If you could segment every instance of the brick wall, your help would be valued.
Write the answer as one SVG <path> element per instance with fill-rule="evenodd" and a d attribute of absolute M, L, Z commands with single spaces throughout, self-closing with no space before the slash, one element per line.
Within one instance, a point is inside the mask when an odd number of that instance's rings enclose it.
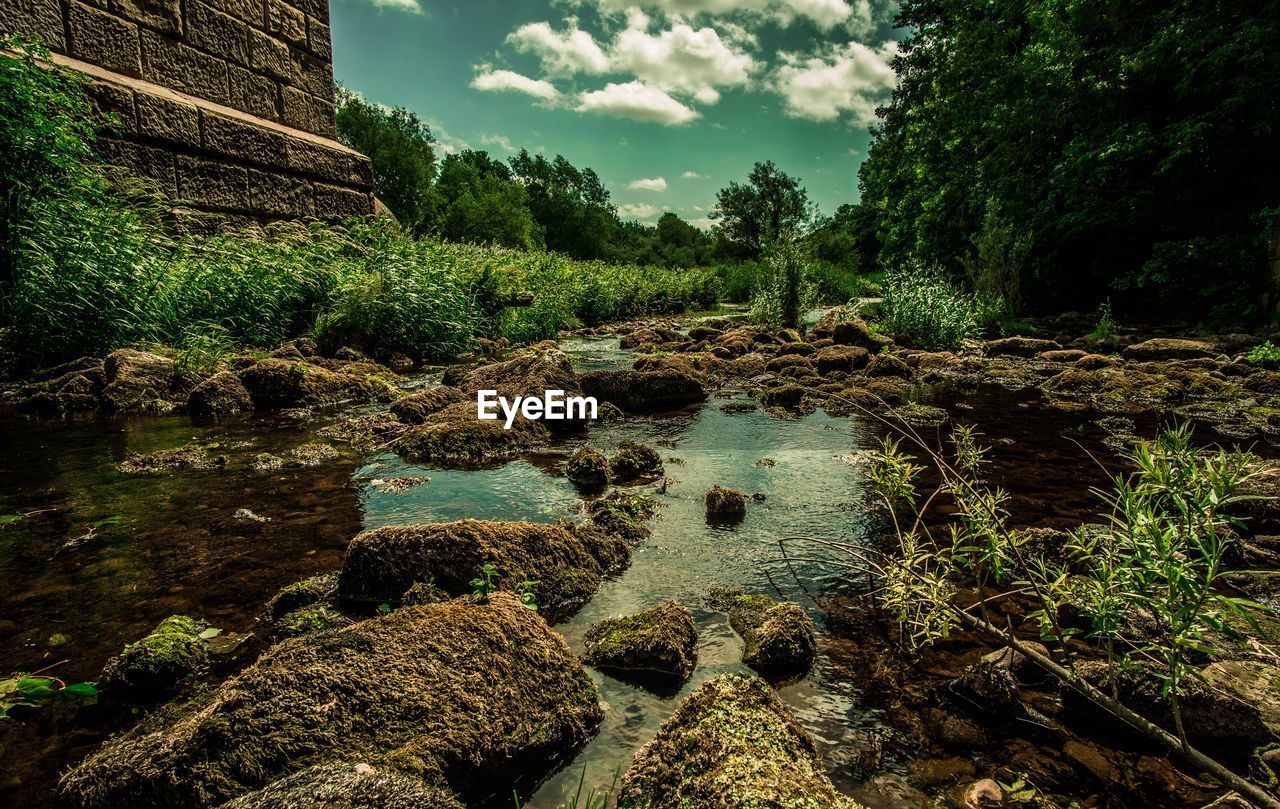
<path fill-rule="evenodd" d="M 114 121 L 99 149 L 109 162 L 150 180 L 175 200 L 180 213 L 217 214 L 223 221 L 264 220 L 310 216 L 332 218 L 373 213 L 372 174 L 368 159 L 335 142 L 333 81 L 327 0 L 0 0 L 0 31 L 40 36 L 57 55 L 55 60 L 91 76 L 96 107 Z"/>

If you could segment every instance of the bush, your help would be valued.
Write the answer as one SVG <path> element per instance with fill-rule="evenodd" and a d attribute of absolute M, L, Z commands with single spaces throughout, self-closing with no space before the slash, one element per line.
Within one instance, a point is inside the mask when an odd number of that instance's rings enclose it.
<path fill-rule="evenodd" d="M 935 273 L 917 268 L 890 273 L 885 279 L 884 300 L 881 308 L 883 331 L 892 334 L 900 344 L 928 350 L 955 349 L 975 331 L 974 302 L 970 296 L 958 290 Z"/>
<path fill-rule="evenodd" d="M 765 263 L 765 272 L 751 298 L 751 318 L 756 324 L 773 328 L 793 328 L 798 326 L 804 313 L 814 306 L 817 298 L 817 289 L 811 278 L 812 270 L 810 260 L 804 249 L 798 243 L 780 242 L 770 248 Z"/>
<path fill-rule="evenodd" d="M 1280 367 L 1280 346 L 1273 345 L 1269 340 L 1250 349 L 1246 357 L 1247 361 L 1251 364 L 1268 368 L 1275 368 Z"/>

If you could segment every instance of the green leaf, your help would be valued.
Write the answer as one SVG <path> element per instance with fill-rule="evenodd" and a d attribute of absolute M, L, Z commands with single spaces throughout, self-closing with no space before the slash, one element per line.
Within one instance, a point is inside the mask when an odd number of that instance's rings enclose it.
<path fill-rule="evenodd" d="M 204 640 L 208 640 L 218 636 L 222 631 L 220 628 L 210 627 L 200 633 L 198 637 Z"/>

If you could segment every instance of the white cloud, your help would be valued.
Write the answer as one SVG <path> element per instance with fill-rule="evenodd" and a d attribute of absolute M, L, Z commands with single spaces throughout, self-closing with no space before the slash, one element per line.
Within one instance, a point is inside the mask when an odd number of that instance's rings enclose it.
<path fill-rule="evenodd" d="M 619 217 L 626 220 L 640 220 L 653 219 L 662 213 L 662 208 L 653 204 L 645 203 L 627 203 L 619 205 L 617 209 Z"/>
<path fill-rule="evenodd" d="M 667 191 L 667 183 L 664 177 L 659 176 L 655 178 L 643 178 L 635 180 L 628 184 L 628 189 L 633 190 L 641 190 L 659 192 Z"/>
<path fill-rule="evenodd" d="M 567 31 L 557 32 L 546 22 L 529 23 L 522 26 L 508 36 L 507 41 L 515 46 L 518 51 L 535 55 L 540 60 L 544 73 L 554 77 L 565 77 L 580 73 L 598 74 L 607 71 L 609 60 L 590 34 L 578 28 L 576 19 L 569 17 Z"/>
<path fill-rule="evenodd" d="M 847 115 L 852 123 L 864 125 L 875 121 L 874 109 L 896 86 L 896 76 L 889 63 L 897 51 L 897 42 L 888 41 L 874 49 L 858 42 L 850 42 L 847 46 L 833 45 L 820 54 L 804 56 L 792 53 L 779 53 L 780 63 L 771 77 L 770 86 L 784 101 L 786 114 L 792 117 L 816 121 L 832 121 Z"/>
<path fill-rule="evenodd" d="M 691 219 L 687 220 L 689 224 L 702 230 L 711 230 L 716 225 L 716 221 L 708 217 L 701 217 L 699 218 Z"/>
<path fill-rule="evenodd" d="M 445 154 L 452 154 L 470 149 L 471 145 L 464 139 L 454 135 L 440 123 L 434 120 L 429 119 L 425 121 L 437 143 Z"/>
<path fill-rule="evenodd" d="M 378 8 L 383 8 L 403 11 L 416 14 L 422 14 L 423 10 L 420 5 L 418 0 L 368 0 L 372 5 Z"/>
<path fill-rule="evenodd" d="M 759 17 L 768 17 L 787 25 L 798 17 L 807 18 L 824 29 L 846 22 L 857 10 L 845 0 L 583 0 L 594 3 L 602 12 L 611 13 L 636 8 L 648 9 L 671 16 L 718 15 L 745 13 Z M 855 6 L 865 5 L 868 0 L 854 0 Z"/>
<path fill-rule="evenodd" d="M 714 28 L 706 27 L 696 30 L 686 23 L 676 23 L 669 29 L 651 35 L 647 30 L 647 19 L 642 16 L 631 20 L 628 28 L 619 34 L 611 48 L 612 65 L 616 70 L 628 72 L 639 80 L 665 91 L 692 95 L 700 104 L 715 104 L 720 98 L 718 87 L 745 85 L 758 66 L 751 54 L 731 46 L 722 39 Z"/>
<path fill-rule="evenodd" d="M 710 179 L 708 176 L 700 174 L 695 171 L 686 171 L 681 175 L 683 179 L 696 180 Z"/>
<path fill-rule="evenodd" d="M 487 66 L 482 66 L 480 72 L 476 75 L 471 84 L 473 88 L 485 91 L 515 91 L 546 100 L 553 100 L 559 96 L 559 92 L 549 81 L 531 78 L 509 70 L 494 70 Z"/>
<path fill-rule="evenodd" d="M 582 93 L 577 110 L 581 112 L 590 112 L 644 122 L 656 123 L 669 126 L 683 124 L 700 117 L 698 112 L 683 104 L 661 90 L 638 81 L 623 83 L 608 83 L 604 89 Z"/>
<path fill-rule="evenodd" d="M 497 147 L 503 151 L 513 153 L 519 150 L 514 145 L 506 136 L 498 134 L 484 134 L 479 137 L 480 144 Z"/>

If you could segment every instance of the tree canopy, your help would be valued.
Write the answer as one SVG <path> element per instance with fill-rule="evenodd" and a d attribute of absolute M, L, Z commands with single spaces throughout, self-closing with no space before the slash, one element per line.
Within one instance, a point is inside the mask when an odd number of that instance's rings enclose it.
<path fill-rule="evenodd" d="M 718 193 L 713 218 L 717 219 L 717 228 L 726 238 L 742 247 L 747 257 L 758 260 L 769 245 L 783 235 L 800 231 L 810 218 L 809 204 L 807 193 L 798 180 L 779 170 L 772 161 L 755 164 L 745 184 L 732 182 Z"/>
<path fill-rule="evenodd" d="M 435 141 L 428 127 L 420 121 L 416 114 L 402 107 L 388 108 L 370 103 L 357 94 L 338 88 L 336 118 L 339 137 L 344 144 L 370 157 L 373 167 L 374 192 L 405 227 L 416 233 L 423 233 L 427 228 L 432 207 L 430 189 L 436 173 L 436 159 L 433 147 Z"/>

